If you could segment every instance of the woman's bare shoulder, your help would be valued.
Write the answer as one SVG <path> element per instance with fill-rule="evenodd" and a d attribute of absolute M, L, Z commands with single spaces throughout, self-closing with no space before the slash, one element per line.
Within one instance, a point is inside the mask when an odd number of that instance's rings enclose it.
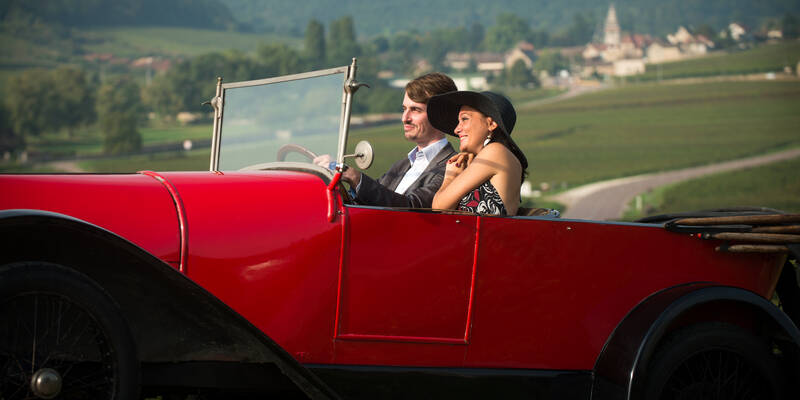
<path fill-rule="evenodd" d="M 494 161 L 499 162 L 506 164 L 516 160 L 516 158 L 510 150 L 501 143 L 494 142 L 487 145 L 478 153 L 476 157 L 479 158 L 490 159 Z"/>

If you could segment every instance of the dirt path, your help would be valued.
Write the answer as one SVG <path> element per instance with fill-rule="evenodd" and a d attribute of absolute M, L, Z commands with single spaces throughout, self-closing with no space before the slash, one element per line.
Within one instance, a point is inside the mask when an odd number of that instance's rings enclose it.
<path fill-rule="evenodd" d="M 752 167 L 789 159 L 800 157 L 800 148 L 715 164 L 672 171 L 639 175 L 593 183 L 569 190 L 551 198 L 567 207 L 567 211 L 561 215 L 566 218 L 598 220 L 617 219 L 621 217 L 627 204 L 637 195 L 651 189 L 665 185 L 706 175 L 727 171 Z"/>

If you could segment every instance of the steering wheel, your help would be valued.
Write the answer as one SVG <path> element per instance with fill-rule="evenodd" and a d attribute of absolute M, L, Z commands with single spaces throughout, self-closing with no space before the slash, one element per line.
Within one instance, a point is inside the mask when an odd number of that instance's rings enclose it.
<path fill-rule="evenodd" d="M 284 161 L 288 153 L 295 152 L 300 154 L 306 157 L 311 161 L 318 156 L 315 153 L 309 150 L 302 146 L 295 144 L 285 144 L 278 149 L 276 157 L 277 161 Z"/>

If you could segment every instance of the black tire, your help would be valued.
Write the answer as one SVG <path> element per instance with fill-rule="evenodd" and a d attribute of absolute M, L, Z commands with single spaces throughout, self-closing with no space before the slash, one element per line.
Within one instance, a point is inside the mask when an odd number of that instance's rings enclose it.
<path fill-rule="evenodd" d="M 58 265 L 46 263 L 17 263 L 0 267 L 0 371 L 0 400 L 47 398 L 99 400 L 133 400 L 139 398 L 139 365 L 136 355 L 136 348 L 125 320 L 113 299 L 96 283 L 81 273 Z M 34 387 L 31 382 L 36 379 L 41 383 Z"/>
<path fill-rule="evenodd" d="M 776 360 L 767 344 L 748 332 L 736 326 L 722 323 L 707 323 L 692 326 L 677 332 L 661 347 L 650 365 L 645 393 L 645 400 L 702 399 L 734 400 L 739 399 L 783 399 L 784 383 Z"/>

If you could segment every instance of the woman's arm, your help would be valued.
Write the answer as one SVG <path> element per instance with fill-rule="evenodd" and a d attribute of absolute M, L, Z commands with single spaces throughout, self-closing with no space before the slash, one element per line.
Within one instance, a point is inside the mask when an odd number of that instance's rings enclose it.
<path fill-rule="evenodd" d="M 485 147 L 473 158 L 462 152 L 449 160 L 446 169 L 444 180 L 439 190 L 434 197 L 432 208 L 437 209 L 455 209 L 460 201 L 467 193 L 476 188 L 496 174 L 500 164 L 494 160 L 499 156 L 497 152 L 503 150 L 502 144 L 493 143 Z"/>

